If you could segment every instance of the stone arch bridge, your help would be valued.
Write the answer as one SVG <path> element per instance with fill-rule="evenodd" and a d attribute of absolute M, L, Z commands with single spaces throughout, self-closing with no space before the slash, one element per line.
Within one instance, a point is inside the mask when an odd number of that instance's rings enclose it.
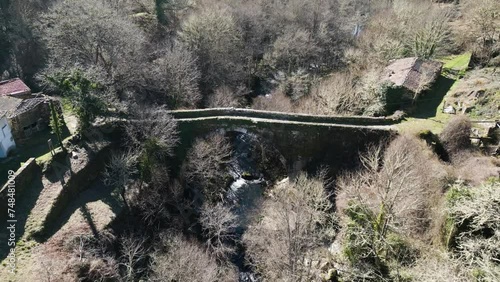
<path fill-rule="evenodd" d="M 271 144 L 277 149 L 284 158 L 288 169 L 314 169 L 320 165 L 328 165 L 333 171 L 350 167 L 357 162 L 359 153 L 365 150 L 369 144 L 377 143 L 382 140 L 391 138 L 397 133 L 393 126 L 397 121 L 389 118 L 381 117 L 341 116 L 325 116 L 285 113 L 235 108 L 213 108 L 211 109 L 185 110 L 177 110 L 169 112 L 178 123 L 182 145 L 178 149 L 176 155 L 181 161 L 194 140 L 216 130 L 247 132 L 255 134 L 264 142 Z"/>

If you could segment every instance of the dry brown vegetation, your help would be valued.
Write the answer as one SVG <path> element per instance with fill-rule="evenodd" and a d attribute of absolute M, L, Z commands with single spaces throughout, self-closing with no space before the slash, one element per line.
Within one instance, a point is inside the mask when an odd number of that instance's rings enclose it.
<path fill-rule="evenodd" d="M 461 19 L 453 23 L 453 30 L 457 43 L 472 51 L 479 62 L 485 65 L 498 65 L 500 62 L 498 53 L 500 50 L 500 17 L 498 13 L 500 9 L 500 2 L 493 0 L 466 0 L 460 2 Z"/>
<path fill-rule="evenodd" d="M 271 281 L 292 281 L 315 280 L 319 279 L 317 270 L 311 268 L 312 261 L 323 259 L 321 251 L 317 251 L 327 242 L 333 238 L 335 234 L 333 227 L 336 218 L 332 213 L 332 205 L 324 186 L 325 179 L 321 176 L 317 178 L 308 178 L 306 174 L 301 174 L 297 178 L 278 185 L 272 189 L 268 198 L 263 202 L 260 214 L 244 235 L 243 241 L 246 246 L 250 261 L 264 278 Z"/>
<path fill-rule="evenodd" d="M 337 209 L 341 212 L 345 209 L 350 201 L 354 200 L 369 209 L 373 213 L 378 214 L 382 208 L 387 220 L 388 228 L 394 228 L 401 232 L 417 234 L 424 232 L 429 225 L 430 217 L 429 213 L 433 198 L 440 195 L 442 188 L 441 179 L 446 176 L 439 172 L 442 168 L 439 162 L 426 147 L 425 143 L 412 137 L 402 136 L 393 141 L 384 151 L 382 147 L 376 146 L 369 149 L 367 154 L 361 158 L 364 170 L 356 174 L 348 174 L 338 181 Z"/>
<path fill-rule="evenodd" d="M 204 138 L 197 139 L 188 153 L 182 168 L 182 181 L 191 189 L 193 193 L 197 194 L 200 200 L 208 201 L 210 203 L 215 203 L 219 201 L 223 198 L 228 176 L 226 166 L 230 163 L 232 150 L 229 142 L 222 134 L 214 133 Z"/>
<path fill-rule="evenodd" d="M 151 277 L 152 281 L 218 281 L 218 274 L 217 265 L 214 259 L 209 256 L 197 243 L 189 241 L 177 236 L 171 237 L 169 236 L 162 240 L 163 247 L 166 251 L 156 253 L 153 257 L 152 271 L 153 273 Z"/>
<path fill-rule="evenodd" d="M 445 127 L 439 137 L 445 148 L 452 157 L 457 154 L 471 148 L 470 136 L 471 134 L 471 128 L 472 126 L 470 120 L 465 116 L 457 116 L 451 120 Z"/>

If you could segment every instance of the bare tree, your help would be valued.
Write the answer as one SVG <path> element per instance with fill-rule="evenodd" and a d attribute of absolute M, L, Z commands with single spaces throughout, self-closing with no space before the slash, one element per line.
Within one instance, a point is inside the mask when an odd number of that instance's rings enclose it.
<path fill-rule="evenodd" d="M 365 169 L 354 173 L 347 173 L 337 181 L 338 190 L 337 194 L 336 205 L 343 215 L 343 223 L 342 236 L 344 252 L 358 278 L 364 277 L 382 281 L 389 278 L 389 264 L 397 271 L 403 264 L 413 263 L 417 254 L 406 242 L 404 236 L 416 237 L 430 228 L 431 203 L 441 195 L 442 184 L 439 180 L 440 175 L 435 173 L 441 169 L 440 164 L 424 145 L 414 137 L 400 136 L 389 144 L 385 151 L 380 145 L 369 148 L 367 153 L 361 156 L 361 161 Z"/>
<path fill-rule="evenodd" d="M 78 235 L 68 238 L 64 243 L 64 247 L 70 252 L 72 257 L 76 257 L 76 261 L 72 258 L 66 263 L 72 265 L 78 269 L 78 277 L 81 279 L 89 279 L 92 281 L 102 281 L 117 280 L 121 278 L 119 268 L 119 264 L 115 258 L 110 246 L 114 243 L 115 239 L 113 235 L 108 233 L 100 233 L 98 238 L 92 236 L 82 235 Z"/>
<path fill-rule="evenodd" d="M 179 140 L 176 122 L 168 113 L 165 109 L 161 108 L 152 109 L 142 108 L 134 109 L 134 115 L 128 123 L 125 128 L 128 138 L 129 145 L 133 148 L 144 148 L 148 142 L 152 145 L 157 146 L 159 150 L 153 153 L 159 156 L 162 155 L 171 155 Z"/>
<path fill-rule="evenodd" d="M 439 174 L 435 174 L 433 170 L 439 166 L 439 162 L 428 155 L 425 145 L 413 137 L 407 136 L 401 136 L 391 142 L 385 151 L 381 145 L 371 147 L 366 154 L 360 157 L 365 170 L 354 174 L 349 173 L 338 180 L 337 207 L 341 210 L 346 207 L 349 201 L 353 200 L 369 209 L 371 213 L 385 217 L 383 231 L 392 228 L 406 233 L 419 232 L 425 229 L 428 223 L 425 212 L 429 206 L 430 196 L 440 192 Z"/>
<path fill-rule="evenodd" d="M 147 255 L 148 250 L 145 245 L 145 238 L 134 235 L 125 236 L 120 239 L 121 253 L 121 265 L 125 267 L 124 277 L 126 281 L 136 281 L 136 278 L 146 270 L 145 266 L 145 262 Z"/>
<path fill-rule="evenodd" d="M 438 6 L 430 1 L 408 0 L 395 0 L 393 1 L 377 1 L 371 4 L 371 14 L 356 44 L 357 48 L 351 55 L 358 53 L 351 58 L 353 68 L 368 69 L 375 67 L 382 67 L 390 60 L 410 55 L 426 58 L 434 57 L 447 51 L 449 47 L 449 34 L 450 30 L 449 23 L 451 19 L 449 8 Z"/>
<path fill-rule="evenodd" d="M 455 185 L 449 193 L 449 203 L 448 212 L 453 220 L 455 231 L 455 237 L 459 258 L 465 265 L 471 269 L 478 269 L 478 276 L 485 281 L 493 281 L 497 280 L 500 274 L 500 263 L 499 259 L 500 253 L 498 246 L 500 243 L 500 207 L 498 203 L 500 202 L 500 182 L 495 181 L 476 187 L 464 187 L 460 185 Z"/>
<path fill-rule="evenodd" d="M 332 211 L 332 205 L 329 199 L 329 195 L 325 190 L 323 177 L 315 178 L 308 178 L 305 174 L 301 174 L 296 179 L 277 185 L 270 193 L 270 197 L 264 201 L 259 215 L 255 222 L 248 229 L 243 238 L 250 260 L 262 276 L 270 281 L 307 281 L 317 279 L 312 272 L 311 266 L 308 262 L 321 259 L 318 249 L 322 247 L 324 243 L 333 240 L 335 234 L 333 230 L 334 218 Z"/>
<path fill-rule="evenodd" d="M 131 202 L 139 212 L 146 226 L 149 227 L 159 228 L 167 225 L 169 229 L 181 231 L 190 229 L 194 223 L 192 217 L 194 214 L 194 207 L 193 203 L 184 197 L 184 187 L 176 180 L 171 181 L 167 175 L 167 169 L 163 167 L 157 166 L 153 169 L 152 180 L 148 185 L 147 189 L 142 189 Z M 158 181 L 159 177 L 164 178 L 164 180 Z"/>
<path fill-rule="evenodd" d="M 256 97 L 253 101 L 252 108 L 260 110 L 276 111 L 283 112 L 292 112 L 294 111 L 292 102 L 290 98 L 284 94 L 284 92 L 278 89 L 273 92 L 273 93 L 263 96 Z"/>
<path fill-rule="evenodd" d="M 71 1 L 65 0 L 57 3 L 44 17 L 44 38 L 51 52 L 51 58 L 59 65 L 71 65 L 79 63 L 85 66 L 93 65 L 103 67 L 110 74 L 114 75 L 116 80 L 119 76 L 130 77 L 127 73 L 132 62 L 138 54 L 144 39 L 141 30 L 129 21 L 126 16 L 109 6 L 106 1 L 98 0 L 87 1 L 83 0 Z"/>
<path fill-rule="evenodd" d="M 148 71 L 144 72 L 145 88 L 159 94 L 159 97 L 154 97 L 158 102 L 169 104 L 173 107 L 186 107 L 191 108 L 197 106 L 201 98 L 198 86 L 200 78 L 200 73 L 198 69 L 196 60 L 192 54 L 180 45 L 176 45 L 174 48 L 165 50 L 162 55 L 146 66 Z"/>
<path fill-rule="evenodd" d="M 297 30 L 288 30 L 282 35 L 277 38 L 273 45 L 272 51 L 264 56 L 263 63 L 271 69 L 275 71 L 281 71 L 288 75 L 300 69 L 307 69 L 310 64 L 314 63 L 319 50 L 310 33 L 307 30 L 299 29 Z"/>
<path fill-rule="evenodd" d="M 179 36 L 182 41 L 197 57 L 200 71 L 201 71 L 201 81 L 208 91 L 223 85 L 232 86 L 236 86 L 240 84 L 243 79 L 243 60 L 239 53 L 243 45 L 241 32 L 230 10 L 230 9 L 219 2 L 204 6 L 184 21 Z"/>
<path fill-rule="evenodd" d="M 199 220 L 202 226 L 204 235 L 207 240 L 206 243 L 208 252 L 217 258 L 222 261 L 235 252 L 234 245 L 234 241 L 236 238 L 235 232 L 238 225 L 237 222 L 237 216 L 229 209 L 231 208 L 225 206 L 221 203 L 214 204 L 216 205 L 205 204 L 202 209 Z"/>
<path fill-rule="evenodd" d="M 153 254 L 153 260 L 151 268 L 153 273 L 150 277 L 151 281 L 204 281 L 213 282 L 218 281 L 218 268 L 215 259 L 211 258 L 207 252 L 194 242 L 189 241 L 177 236 L 168 236 L 163 242 L 165 251 L 159 250 Z"/>
<path fill-rule="evenodd" d="M 355 112 L 357 107 L 362 105 L 362 100 L 355 88 L 355 77 L 349 73 L 333 73 L 328 77 L 313 86 L 309 95 L 303 98 L 298 101 L 297 111 L 305 113 L 327 115 L 334 114 L 343 114 Z"/>
<path fill-rule="evenodd" d="M 90 259 L 89 266 L 87 276 L 86 278 L 92 281 L 101 281 L 118 280 L 120 279 L 119 270 L 119 265 L 115 258 L 111 256 L 104 256 L 106 257 Z"/>
<path fill-rule="evenodd" d="M 447 257 L 448 254 L 439 254 L 441 255 L 433 254 L 435 255 L 422 258 L 417 261 L 415 266 L 409 270 L 409 274 L 417 281 L 440 282 L 464 282 L 471 281 L 471 277 L 467 273 L 462 264 L 458 261 Z"/>
<path fill-rule="evenodd" d="M 474 52 L 475 56 L 484 64 L 489 63 L 495 53 L 498 53 L 500 49 L 500 29 L 498 28 L 500 25 L 500 17 L 497 11 L 500 10 L 500 2 L 493 0 L 478 0 L 476 1 L 470 0 L 460 2 L 464 24 L 463 26 L 467 28 L 458 27 L 456 31 L 456 39 L 458 43 L 464 45 Z"/>
<path fill-rule="evenodd" d="M 126 194 L 128 188 L 133 175 L 137 173 L 138 171 L 137 167 L 138 163 L 138 154 L 131 151 L 126 152 L 112 155 L 110 160 L 106 167 L 106 169 L 104 172 L 104 181 L 106 185 L 119 189 L 120 189 L 120 194 L 125 205 L 125 206 L 129 207 Z"/>
<path fill-rule="evenodd" d="M 182 168 L 182 178 L 189 187 L 193 188 L 195 193 L 200 193 L 207 202 L 214 203 L 220 201 L 224 196 L 229 177 L 226 171 L 226 167 L 231 161 L 231 156 L 232 152 L 230 143 L 222 134 L 214 133 L 204 138 L 197 139 L 188 153 Z"/>
<path fill-rule="evenodd" d="M 449 27 L 449 23 L 451 19 L 449 10 L 445 9 L 438 9 L 431 7 L 427 10 L 421 7 L 420 10 L 423 13 L 416 15 L 415 19 L 417 19 L 418 27 L 417 29 L 410 31 L 410 38 L 411 49 L 414 55 L 423 58 L 430 58 L 435 56 L 447 43 L 450 30 Z M 416 5 L 422 5 L 420 3 Z"/>
<path fill-rule="evenodd" d="M 239 87 L 234 90 L 232 88 L 225 86 L 221 86 L 215 90 L 213 94 L 208 97 L 207 104 L 208 108 L 229 107 L 241 107 L 243 104 L 244 95 L 248 93 L 247 89 L 243 87 Z"/>

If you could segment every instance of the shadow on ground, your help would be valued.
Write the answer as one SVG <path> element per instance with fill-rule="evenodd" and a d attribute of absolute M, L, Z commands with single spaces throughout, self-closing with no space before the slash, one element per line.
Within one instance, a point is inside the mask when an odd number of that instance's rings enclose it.
<path fill-rule="evenodd" d="M 42 241 L 45 241 L 51 237 L 67 223 L 71 217 L 76 211 L 80 211 L 87 222 L 95 237 L 98 237 L 98 231 L 93 217 L 86 204 L 101 200 L 110 207 L 114 214 L 119 214 L 123 206 L 117 196 L 113 193 L 113 189 L 104 185 L 101 179 L 98 179 L 90 184 L 89 188 L 74 197 L 72 202 L 68 204 L 68 205 L 56 221 L 48 226 L 47 231 Z"/>
<path fill-rule="evenodd" d="M 42 181 L 42 177 L 41 173 L 32 179 L 34 179 L 32 184 L 30 188 L 22 194 L 22 197 L 16 199 L 16 204 L 15 208 L 16 214 L 16 245 L 24 234 L 26 230 L 26 223 L 29 215 L 34 207 L 39 196 L 44 187 Z M 2 231 L 0 237 L 1 242 L 0 245 L 0 261 L 6 258 L 9 252 L 10 248 L 7 244 L 8 234 L 6 230 L 8 224 L 5 219 L 0 224 L 0 228 Z"/>
<path fill-rule="evenodd" d="M 415 109 L 410 116 L 416 118 L 420 118 L 424 119 L 434 117 L 437 115 L 438 108 L 442 101 L 445 96 L 451 88 L 455 81 L 454 79 L 448 78 L 443 76 L 439 76 L 434 85 L 431 89 L 427 91 L 417 100 Z"/>

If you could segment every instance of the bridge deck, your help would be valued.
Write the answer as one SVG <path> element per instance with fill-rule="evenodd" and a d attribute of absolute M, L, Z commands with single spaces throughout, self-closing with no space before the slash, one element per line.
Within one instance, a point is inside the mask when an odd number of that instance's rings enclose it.
<path fill-rule="evenodd" d="M 236 108 L 209 108 L 211 109 L 180 110 L 168 111 L 176 120 L 186 120 L 204 118 L 220 118 L 227 119 L 231 117 L 246 118 L 254 118 L 259 119 L 262 121 L 277 121 L 296 122 L 314 124 L 337 124 L 359 126 L 383 126 L 397 124 L 399 121 L 391 118 L 383 117 L 348 116 L 335 116 L 313 115 L 289 113 Z"/>

